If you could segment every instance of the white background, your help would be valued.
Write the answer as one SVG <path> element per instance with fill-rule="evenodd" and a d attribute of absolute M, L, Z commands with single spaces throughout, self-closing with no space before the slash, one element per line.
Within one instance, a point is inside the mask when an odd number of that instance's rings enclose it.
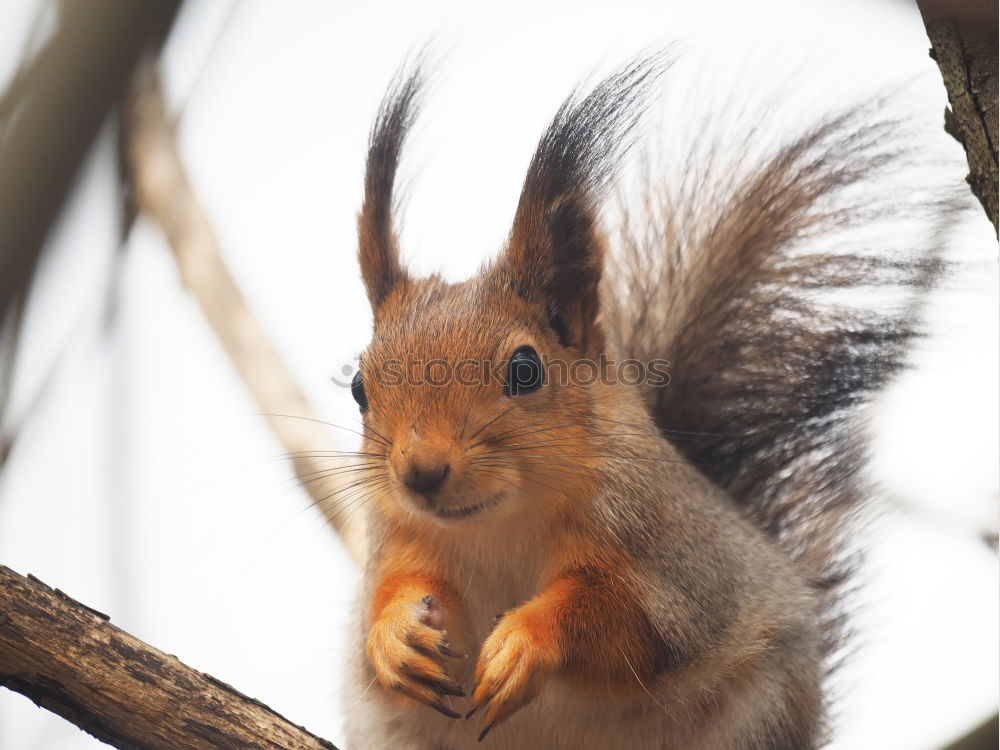
<path fill-rule="evenodd" d="M 447 54 L 406 164 L 410 191 L 403 250 L 413 269 L 466 277 L 502 241 L 533 144 L 560 101 L 582 76 L 643 49 L 679 39 L 682 58 L 671 85 L 722 113 L 733 91 L 751 101 L 779 94 L 802 117 L 904 82 L 903 118 L 925 131 L 928 149 L 943 152 L 956 182 L 966 174 L 962 150 L 939 129 L 945 96 L 917 11 L 901 0 L 816 2 L 574 2 L 544 4 L 358 3 L 201 0 L 187 5 L 166 50 L 164 70 L 170 101 L 181 115 L 179 139 L 193 182 L 218 231 L 228 261 L 260 319 L 325 419 L 347 426 L 357 417 L 348 393 L 328 380 L 365 345 L 370 318 L 356 270 L 354 229 L 366 133 L 386 83 L 403 56 L 433 35 Z M 123 274 L 113 281 L 109 269 L 118 245 L 112 132 L 105 132 L 49 249 L 30 312 L 15 394 L 23 410 L 57 360 L 56 379 L 0 476 L 0 563 L 40 578 L 105 613 L 124 629 L 243 690 L 336 743 L 341 739 L 339 681 L 357 572 L 291 476 L 276 444 L 179 279 L 158 231 L 141 220 L 127 241 Z M 993 230 L 975 205 L 950 256 L 960 262 L 928 309 L 932 334 L 914 356 L 914 369 L 891 388 L 873 413 L 873 471 L 896 510 L 871 531 L 859 654 L 842 676 L 836 748 L 936 748 L 997 709 L 998 583 L 996 555 L 978 536 L 997 525 L 997 265 Z M 98 743 L 18 695 L 0 692 L 0 749 L 84 748 Z M 13 72 L 37 5 L 21 0 L 0 8 L 0 80 Z M 666 139 L 682 130 L 688 107 L 675 105 L 661 124 Z M 332 429 L 331 447 L 353 447 Z"/>

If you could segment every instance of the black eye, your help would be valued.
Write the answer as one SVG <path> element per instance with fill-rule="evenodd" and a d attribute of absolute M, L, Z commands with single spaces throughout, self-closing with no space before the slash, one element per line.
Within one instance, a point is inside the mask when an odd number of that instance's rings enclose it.
<path fill-rule="evenodd" d="M 368 409 L 368 403 L 361 374 L 359 369 L 355 374 L 352 380 L 351 387 L 352 395 L 359 406 L 362 413 Z"/>
<path fill-rule="evenodd" d="M 505 393 L 510 396 L 518 396 L 536 391 L 543 385 L 543 371 L 542 364 L 536 351 L 531 346 L 523 346 L 516 350 L 509 360 L 507 381 L 505 385 Z"/>

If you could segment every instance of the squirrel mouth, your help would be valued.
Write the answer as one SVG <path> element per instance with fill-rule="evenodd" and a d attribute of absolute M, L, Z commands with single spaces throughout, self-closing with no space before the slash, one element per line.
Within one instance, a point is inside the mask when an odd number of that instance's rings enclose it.
<path fill-rule="evenodd" d="M 435 515 L 441 518 L 451 520 L 463 519 L 477 514 L 496 504 L 500 497 L 500 493 L 491 496 L 485 500 L 475 505 L 451 509 L 440 508 L 433 511 Z"/>

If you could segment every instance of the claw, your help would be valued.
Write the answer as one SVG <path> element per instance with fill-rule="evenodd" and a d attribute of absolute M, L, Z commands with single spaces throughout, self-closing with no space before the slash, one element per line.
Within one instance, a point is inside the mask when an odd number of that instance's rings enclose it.
<path fill-rule="evenodd" d="M 462 687 L 456 683 L 452 682 L 446 682 L 444 683 L 440 683 L 439 686 L 442 692 L 448 695 L 459 697 L 465 697 L 465 693 Z"/>
<path fill-rule="evenodd" d="M 474 714 L 482 708 L 492 703 L 494 696 L 490 695 L 484 696 L 476 699 L 476 690 L 473 690 L 470 694 L 475 702 L 472 708 L 466 713 L 465 718 L 467 719 L 471 718 Z"/>
<path fill-rule="evenodd" d="M 413 676 L 411 679 L 416 683 L 426 687 L 440 695 L 448 695 L 458 697 L 465 697 L 466 694 L 462 686 L 445 676 L 439 680 L 432 679 L 420 676 Z"/>
<path fill-rule="evenodd" d="M 443 644 L 439 645 L 438 649 L 441 654 L 452 658 L 463 659 L 467 658 L 467 654 L 462 654 L 450 648 L 449 646 Z"/>
<path fill-rule="evenodd" d="M 483 729 L 478 738 L 478 742 L 482 742 L 494 725 L 492 722 Z"/>
<path fill-rule="evenodd" d="M 440 703 L 431 703 L 431 707 L 448 717 L 454 719 L 460 719 L 462 715 Z"/>

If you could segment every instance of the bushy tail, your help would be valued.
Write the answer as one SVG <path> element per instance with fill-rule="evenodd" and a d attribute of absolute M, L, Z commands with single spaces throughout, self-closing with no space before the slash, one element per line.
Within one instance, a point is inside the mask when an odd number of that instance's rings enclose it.
<path fill-rule="evenodd" d="M 633 199 L 624 201 L 623 230 L 608 262 L 604 323 L 619 353 L 642 360 L 669 359 L 671 383 L 646 391 L 650 411 L 668 439 L 748 512 L 749 516 L 800 564 L 805 574 L 832 606 L 850 567 L 842 548 L 850 523 L 869 494 L 860 475 L 864 457 L 857 410 L 903 366 L 907 347 L 916 334 L 913 300 L 929 285 L 939 267 L 933 252 L 936 235 L 910 221 L 929 208 L 948 209 L 890 189 L 882 177 L 899 174 L 901 154 L 885 144 L 899 143 L 892 123 L 874 121 L 867 107 L 828 118 L 800 136 L 739 167 L 719 152 L 750 153 L 754 145 L 726 143 L 724 150 L 704 145 L 691 155 L 679 182 L 665 185 L 647 178 L 639 211 Z M 877 241 L 898 232 L 923 243 L 900 255 Z M 828 606 L 830 648 L 839 644 L 838 607 Z M 873 308 L 868 301 L 895 296 L 897 304 Z M 875 221 L 891 231 L 874 234 L 869 231 Z"/>

